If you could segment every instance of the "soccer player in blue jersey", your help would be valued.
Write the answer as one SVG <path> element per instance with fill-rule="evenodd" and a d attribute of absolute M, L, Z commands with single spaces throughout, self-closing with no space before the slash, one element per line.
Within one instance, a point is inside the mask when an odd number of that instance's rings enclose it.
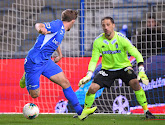
<path fill-rule="evenodd" d="M 63 89 L 64 94 L 66 98 L 70 101 L 76 112 L 77 113 L 80 120 L 84 120 L 86 118 L 91 114 L 98 108 L 94 107 L 89 109 L 83 109 L 80 105 L 76 96 L 76 95 L 72 89 L 70 84 L 66 77 L 65 76 L 62 70 L 56 63 L 57 62 L 62 58 L 62 54 L 61 52 L 60 45 L 63 39 L 65 32 L 65 31 L 69 31 L 72 27 L 77 17 L 78 13 L 77 11 L 69 9 L 66 10 L 61 13 L 61 20 L 55 20 L 51 22 L 43 23 L 38 23 L 35 25 L 35 29 L 40 33 L 34 45 L 28 53 L 28 54 L 25 60 L 24 65 L 25 72 L 23 76 L 20 81 L 20 87 L 22 88 L 26 87 L 29 93 L 32 98 L 37 98 L 40 94 L 40 86 L 39 81 L 41 73 L 43 75 L 55 83 L 61 86 Z M 51 56 L 54 51 L 57 51 L 58 55 L 59 56 L 54 59 L 54 61 L 51 60 Z"/>

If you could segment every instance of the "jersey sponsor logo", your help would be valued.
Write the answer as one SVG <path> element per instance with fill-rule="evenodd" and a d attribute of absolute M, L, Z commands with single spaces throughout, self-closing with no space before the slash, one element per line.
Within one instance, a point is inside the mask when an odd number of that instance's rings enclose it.
<path fill-rule="evenodd" d="M 118 40 L 115 39 L 110 43 L 113 44 Z"/>
<path fill-rule="evenodd" d="M 104 51 L 101 53 L 106 54 L 112 54 L 121 53 L 121 50 L 117 50 L 113 51 L 109 50 L 110 51 Z"/>
<path fill-rule="evenodd" d="M 100 74 L 103 76 L 108 76 L 107 72 L 106 74 L 105 71 L 99 71 L 99 75 Z"/>
<path fill-rule="evenodd" d="M 45 25 L 49 30 L 51 27 L 50 23 L 48 22 L 46 22 Z"/>
<path fill-rule="evenodd" d="M 59 43 L 55 38 L 51 41 L 54 43 L 55 43 L 58 47 Z"/>
<path fill-rule="evenodd" d="M 108 41 L 104 40 L 103 42 L 108 45 L 110 43 Z"/>

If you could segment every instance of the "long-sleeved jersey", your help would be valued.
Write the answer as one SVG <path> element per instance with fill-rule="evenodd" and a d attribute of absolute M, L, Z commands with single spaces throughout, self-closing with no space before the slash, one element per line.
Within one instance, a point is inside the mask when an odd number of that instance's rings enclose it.
<path fill-rule="evenodd" d="M 139 51 L 138 51 L 136 47 L 134 47 L 128 38 L 122 34 L 116 31 L 114 37 L 110 40 L 109 40 L 106 38 L 104 33 L 100 34 L 95 40 L 93 44 L 92 57 L 89 64 L 88 69 L 88 70 L 93 71 L 94 71 L 95 68 L 97 63 L 101 53 L 102 55 L 102 69 L 108 70 L 112 70 L 113 71 L 121 69 L 125 67 L 132 66 L 128 58 L 127 53 L 127 51 L 130 55 L 135 57 L 137 62 L 137 63 L 142 62 L 144 62 L 143 58 Z"/>

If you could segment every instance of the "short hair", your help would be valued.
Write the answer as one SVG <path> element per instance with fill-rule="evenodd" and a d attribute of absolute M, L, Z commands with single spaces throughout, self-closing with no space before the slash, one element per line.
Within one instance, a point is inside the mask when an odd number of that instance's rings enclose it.
<path fill-rule="evenodd" d="M 153 19 L 155 21 L 156 25 L 157 26 L 161 26 L 161 22 L 156 20 L 156 18 L 155 14 L 151 15 L 151 14 L 146 18 L 149 19 Z"/>
<path fill-rule="evenodd" d="M 67 9 L 63 11 L 61 15 L 61 20 L 64 21 L 71 22 L 69 21 L 76 20 L 78 15 L 78 11 L 70 9 Z"/>
<path fill-rule="evenodd" d="M 103 20 L 107 19 L 112 20 L 110 21 L 114 24 L 115 23 L 113 18 L 108 16 L 106 17 L 105 17 L 101 19 L 101 24 Z"/>

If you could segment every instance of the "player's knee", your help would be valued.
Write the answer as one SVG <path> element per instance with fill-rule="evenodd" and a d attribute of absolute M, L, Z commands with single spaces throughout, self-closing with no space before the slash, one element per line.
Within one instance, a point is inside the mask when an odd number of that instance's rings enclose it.
<path fill-rule="evenodd" d="M 35 98 L 39 97 L 40 93 L 40 90 L 38 89 L 34 90 L 29 90 L 29 93 L 32 98 Z"/>
<path fill-rule="evenodd" d="M 97 91 L 94 89 L 89 89 L 88 92 L 92 94 L 95 94 Z"/>
<path fill-rule="evenodd" d="M 98 91 L 97 90 L 94 86 L 90 86 L 88 92 L 92 94 L 94 94 Z"/>
<path fill-rule="evenodd" d="M 138 80 L 137 79 L 133 79 L 131 80 L 130 80 L 129 84 L 133 90 L 137 91 L 141 89 L 141 87 Z"/>
<path fill-rule="evenodd" d="M 37 94 L 30 94 L 32 98 L 36 98 L 40 96 Z"/>

